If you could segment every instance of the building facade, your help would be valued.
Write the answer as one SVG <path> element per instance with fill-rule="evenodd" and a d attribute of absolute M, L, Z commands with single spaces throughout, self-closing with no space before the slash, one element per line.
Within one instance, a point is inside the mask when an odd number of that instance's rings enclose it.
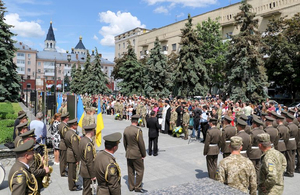
<path fill-rule="evenodd" d="M 17 50 L 16 54 L 13 60 L 17 67 L 17 72 L 21 77 L 23 90 L 31 91 L 36 89 L 39 91 L 44 91 L 48 88 L 50 88 L 54 85 L 55 81 L 55 65 L 56 67 L 56 71 L 57 89 L 62 91 L 63 87 L 63 82 L 65 75 L 71 76 L 71 68 L 74 63 L 81 66 L 82 70 L 84 64 L 86 60 L 86 56 L 88 51 L 85 47 L 82 41 L 82 37 L 80 35 L 79 41 L 75 48 L 72 48 L 70 54 L 69 52 L 63 53 L 57 52 L 56 47 L 56 41 L 51 21 L 50 26 L 44 43 L 44 47 L 43 51 L 38 51 L 29 47 L 21 42 L 15 43 L 14 45 Z M 114 67 L 114 63 L 107 60 L 103 58 L 101 54 L 101 59 L 102 71 L 108 76 L 109 80 L 109 88 L 113 90 L 114 82 L 111 76 Z M 94 59 L 94 52 L 92 49 L 91 58 L 91 63 Z M 68 58 L 69 54 L 71 58 L 69 62 Z"/>
<path fill-rule="evenodd" d="M 180 51 L 181 31 L 185 26 L 187 20 L 183 20 L 157 29 L 156 29 L 139 34 L 134 37 L 135 41 L 135 52 L 138 58 L 141 59 L 148 55 L 150 50 L 154 47 L 154 43 L 157 36 L 161 42 L 163 53 L 167 55 L 171 54 L 173 52 L 177 53 Z M 300 0 L 248 0 L 248 3 L 252 5 L 253 9 L 250 11 L 256 13 L 256 17 L 259 21 L 259 25 L 258 29 L 260 32 L 264 32 L 270 19 L 273 17 L 277 17 L 286 16 L 291 17 L 300 11 Z M 209 18 L 213 19 L 217 19 L 221 25 L 222 36 L 224 40 L 230 39 L 231 35 L 235 35 L 239 33 L 239 28 L 234 27 L 234 17 L 239 11 L 240 3 L 237 3 L 198 15 L 193 17 L 193 25 L 195 26 L 203 21 L 205 21 Z M 120 53 L 127 51 L 125 50 L 120 50 L 120 38 L 125 37 L 124 40 L 128 37 L 127 39 L 131 39 L 129 35 L 131 31 L 129 31 L 119 35 L 115 37 L 115 57 L 117 58 L 121 57 Z"/>

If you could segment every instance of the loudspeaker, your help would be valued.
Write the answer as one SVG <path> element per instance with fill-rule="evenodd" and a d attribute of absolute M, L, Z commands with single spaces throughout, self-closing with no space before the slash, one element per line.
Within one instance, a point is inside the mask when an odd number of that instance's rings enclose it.
<path fill-rule="evenodd" d="M 54 95 L 49 95 L 48 97 L 47 95 L 46 101 L 47 109 L 53 109 L 55 104 L 55 99 Z"/>

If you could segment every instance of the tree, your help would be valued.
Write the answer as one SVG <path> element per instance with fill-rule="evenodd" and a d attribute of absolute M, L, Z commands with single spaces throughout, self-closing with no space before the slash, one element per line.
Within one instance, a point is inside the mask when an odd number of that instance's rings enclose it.
<path fill-rule="evenodd" d="M 87 51 L 86 62 L 84 64 L 84 68 L 81 74 L 82 78 L 82 82 L 80 84 L 79 82 L 80 88 L 80 94 L 84 94 L 87 93 L 87 89 L 86 87 L 89 81 L 92 77 L 91 70 L 92 72 L 91 68 L 92 64 L 91 66 L 91 57 L 88 50 Z"/>
<path fill-rule="evenodd" d="M 114 79 L 115 80 L 120 79 L 121 77 L 121 75 L 119 73 L 120 68 L 124 63 L 126 61 L 127 53 L 126 53 L 120 58 L 116 58 L 114 59 L 115 65 L 113 70 L 111 74 L 111 75 Z"/>
<path fill-rule="evenodd" d="M 81 67 L 80 63 L 78 63 L 78 67 L 76 69 L 76 64 L 74 63 L 72 67 L 71 74 L 72 79 L 71 82 L 70 86 L 71 90 L 71 92 L 77 94 L 81 94 L 81 84 L 82 80 Z"/>
<path fill-rule="evenodd" d="M 179 60 L 179 55 L 176 53 L 172 51 L 167 57 L 167 70 L 171 75 L 170 74 L 171 83 L 175 83 L 176 80 L 175 71 L 172 70 L 175 70 L 178 64 Z M 178 92 L 176 87 L 177 86 L 173 84 L 173 86 L 172 84 L 170 91 L 171 89 L 172 94 L 178 94 Z"/>
<path fill-rule="evenodd" d="M 297 92 L 299 92 L 300 83 L 300 79 L 299 75 L 300 71 L 300 57 L 299 53 L 300 49 L 300 30 L 300 13 L 293 15 L 293 17 L 288 19 L 284 17 L 278 19 L 274 19 L 270 20 L 270 21 L 263 39 L 267 46 L 265 51 L 269 56 L 266 60 L 266 65 L 268 76 L 270 81 L 274 82 L 275 86 L 279 86 L 283 88 L 287 93 L 292 95 L 294 101 Z"/>
<path fill-rule="evenodd" d="M 154 43 L 154 47 L 150 52 L 150 56 L 148 59 L 147 64 L 145 70 L 146 70 L 145 79 L 145 92 L 146 96 L 151 97 L 157 96 L 163 98 L 161 97 L 166 97 L 170 94 L 169 90 L 172 84 L 171 81 L 171 75 L 168 70 L 167 60 L 166 55 L 162 54 L 162 50 L 161 45 L 158 38 L 156 36 L 156 39 Z"/>
<path fill-rule="evenodd" d="M 128 50 L 126 60 L 120 68 L 119 73 L 122 80 L 118 85 L 121 88 L 120 91 L 123 95 L 129 96 L 135 94 L 142 94 L 143 92 L 143 82 L 141 78 L 143 78 L 143 73 L 141 64 L 138 61 L 132 45 L 128 41 L 128 45 L 127 50 Z"/>
<path fill-rule="evenodd" d="M 223 72 L 226 62 L 226 53 L 228 46 L 227 42 L 223 43 L 222 41 L 221 26 L 217 18 L 215 21 L 208 17 L 208 20 L 198 24 L 196 28 L 199 40 L 202 44 L 200 48 L 200 52 L 203 59 L 204 65 L 207 69 L 208 76 L 209 80 L 208 84 L 211 93 L 211 88 L 215 86 L 215 87 L 220 88 L 223 86 L 224 72 Z"/>
<path fill-rule="evenodd" d="M 208 79 L 207 70 L 203 62 L 201 55 L 200 47 L 202 45 L 198 38 L 196 33 L 192 26 L 192 19 L 189 13 L 188 17 L 188 21 L 185 25 L 185 29 L 181 29 L 182 35 L 180 44 L 182 47 L 179 53 L 179 63 L 176 69 L 175 77 L 176 79 L 176 87 L 178 90 L 178 95 L 186 97 L 188 96 L 201 95 L 205 95 L 208 91 L 208 84 L 207 86 Z"/>
<path fill-rule="evenodd" d="M 262 45 L 261 38 L 261 34 L 257 30 L 258 24 L 258 20 L 254 18 L 255 14 L 251 12 L 252 6 L 248 4 L 247 0 L 242 0 L 240 8 L 241 12 L 240 12 L 234 17 L 236 22 L 235 25 L 240 28 L 240 34 L 233 36 L 229 46 L 229 52 L 227 56 L 226 77 L 226 82 L 224 87 L 224 91 L 228 93 L 228 94 L 232 100 L 236 101 L 240 100 L 244 102 L 246 101 L 257 102 L 263 101 L 267 96 L 265 89 L 268 85 L 267 81 L 266 70 L 264 66 L 263 56 L 260 52 Z"/>
<path fill-rule="evenodd" d="M 64 87 L 64 91 L 69 92 L 70 90 L 70 83 L 69 76 L 67 74 L 67 72 L 64 78 L 64 84 L 63 82 L 64 86 L 62 87 Z M 72 68 L 73 70 L 73 67 Z"/>
<path fill-rule="evenodd" d="M 97 47 L 95 51 L 96 53 L 95 58 L 93 64 L 89 67 L 90 71 L 89 79 L 85 86 L 85 90 L 88 94 L 95 95 L 109 93 L 110 91 L 107 86 L 108 82 L 108 80 L 107 75 L 102 72 L 101 67 L 101 59 L 98 53 Z"/>
<path fill-rule="evenodd" d="M 16 42 L 11 38 L 16 35 L 14 34 L 9 29 L 14 26 L 6 24 L 4 15 L 6 12 L 6 7 L 4 7 L 4 4 L 2 0 L 0 0 L 0 28 L 1 26 L 0 35 L 0 90 L 0 101 L 6 101 L 4 100 L 13 101 L 17 101 L 20 95 L 19 94 L 21 90 L 21 86 L 20 84 L 21 80 L 19 75 L 17 73 L 17 68 L 16 64 L 13 63 L 13 59 L 15 55 L 16 49 L 13 44 Z"/>

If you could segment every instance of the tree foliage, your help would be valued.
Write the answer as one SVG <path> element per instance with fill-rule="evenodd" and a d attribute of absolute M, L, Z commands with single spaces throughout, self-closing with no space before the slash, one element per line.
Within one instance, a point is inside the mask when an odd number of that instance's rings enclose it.
<path fill-rule="evenodd" d="M 14 34 L 9 29 L 13 27 L 13 26 L 6 24 L 5 19 L 6 7 L 4 7 L 4 4 L 2 0 L 0 0 L 0 28 L 1 26 L 0 35 L 0 90 L 0 101 L 6 101 L 4 100 L 13 101 L 17 101 L 20 95 L 19 95 L 21 88 L 20 82 L 21 82 L 20 76 L 17 73 L 17 68 L 16 64 L 13 63 L 13 57 L 14 59 L 16 49 L 13 44 L 16 42 L 11 38 L 16 35 Z"/>
<path fill-rule="evenodd" d="M 109 93 L 110 91 L 107 86 L 108 82 L 108 80 L 107 75 L 102 72 L 101 67 L 101 59 L 98 53 L 97 47 L 95 51 L 96 53 L 95 58 L 92 64 L 90 65 L 89 70 L 90 70 L 88 80 L 85 85 L 85 90 L 88 94 L 93 95 L 95 95 Z"/>
<path fill-rule="evenodd" d="M 257 30 L 258 24 L 258 20 L 254 18 L 255 14 L 249 11 L 252 7 L 246 0 L 242 0 L 240 8 L 241 12 L 240 12 L 234 17 L 236 22 L 235 25 L 240 28 L 240 34 L 233 36 L 229 46 L 229 53 L 227 57 L 228 60 L 226 68 L 226 80 L 224 88 L 224 91 L 229 94 L 230 98 L 235 101 L 241 100 L 245 102 L 246 101 L 259 102 L 265 99 L 267 95 L 265 91 L 265 87 L 268 86 L 266 72 L 264 65 L 263 56 L 259 50 L 262 46 L 261 39 L 261 34 Z"/>
<path fill-rule="evenodd" d="M 208 76 L 209 80 L 208 84 L 210 88 L 214 86 L 220 88 L 223 84 L 224 74 L 223 70 L 225 66 L 226 62 L 226 53 L 228 46 L 227 42 L 223 43 L 222 41 L 221 26 L 217 19 L 215 21 L 208 17 L 208 20 L 198 24 L 196 28 L 199 40 L 202 44 L 200 48 L 200 52 L 203 59 L 204 65 L 207 69 Z"/>
<path fill-rule="evenodd" d="M 170 74 L 168 69 L 167 58 L 162 52 L 161 44 L 160 43 L 158 38 L 156 36 L 156 39 L 154 43 L 154 48 L 150 50 L 150 55 L 147 62 L 145 70 L 145 92 L 146 96 L 151 97 L 156 97 L 154 96 L 163 97 L 168 97 L 168 96 L 170 92 L 169 90 L 172 84 L 171 81 L 171 74 Z"/>
<path fill-rule="evenodd" d="M 292 94 L 293 99 L 295 98 L 296 92 L 299 92 L 300 83 L 300 79 L 299 75 L 300 71 L 300 57 L 299 53 L 300 49 L 300 14 L 298 13 L 291 18 L 282 17 L 278 19 L 272 18 L 268 25 L 265 35 L 263 39 L 267 46 L 265 51 L 269 56 L 266 61 L 266 67 L 268 71 L 268 76 L 270 81 L 274 82 L 275 86 L 280 86 L 285 89 L 287 93 Z"/>
<path fill-rule="evenodd" d="M 205 95 L 208 91 L 208 84 L 207 86 L 208 78 L 207 70 L 202 60 L 200 48 L 202 44 L 198 39 L 197 35 L 195 31 L 192 27 L 192 19 L 189 13 L 188 17 L 188 21 L 185 25 L 185 29 L 181 29 L 182 35 L 180 44 L 182 47 L 179 53 L 179 63 L 176 69 L 175 77 L 176 81 L 176 87 L 178 90 L 178 95 L 186 97 L 196 95 Z"/>
<path fill-rule="evenodd" d="M 123 80 L 117 85 L 121 88 L 120 91 L 123 95 L 129 96 L 135 94 L 143 94 L 143 72 L 141 64 L 138 61 L 132 45 L 128 42 L 126 61 L 124 62 L 122 66 L 120 66 L 119 72 L 120 78 Z"/>
<path fill-rule="evenodd" d="M 81 80 L 83 82 L 79 83 L 80 89 L 80 94 L 83 94 L 88 93 L 87 88 L 88 87 L 86 87 L 92 76 L 91 72 L 92 67 L 91 62 L 91 54 L 90 56 L 88 49 L 87 51 L 86 62 L 84 64 L 84 68 L 81 74 L 82 77 Z"/>
<path fill-rule="evenodd" d="M 127 57 L 127 53 L 124 53 L 121 58 L 116 58 L 114 59 L 115 65 L 113 70 L 111 74 L 111 76 L 115 79 L 113 80 L 121 79 L 121 75 L 119 73 L 121 65 L 122 67 L 124 63 L 125 62 Z"/>
<path fill-rule="evenodd" d="M 70 80 L 68 75 L 67 74 L 66 72 L 64 79 L 64 81 L 63 86 L 64 84 L 63 88 L 64 86 L 64 91 L 67 92 L 71 91 L 70 90 Z"/>
<path fill-rule="evenodd" d="M 74 63 L 72 67 L 71 74 L 72 79 L 71 82 L 70 86 L 71 92 L 77 94 L 81 94 L 81 84 L 82 80 L 81 67 L 80 63 L 78 63 L 78 67 L 76 69 L 76 64 Z"/>

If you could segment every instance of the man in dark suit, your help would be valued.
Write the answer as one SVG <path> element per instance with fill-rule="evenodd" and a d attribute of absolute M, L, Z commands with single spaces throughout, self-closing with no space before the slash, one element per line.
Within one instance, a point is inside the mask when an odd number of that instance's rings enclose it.
<path fill-rule="evenodd" d="M 158 155 L 158 139 L 160 126 L 156 117 L 155 116 L 155 112 L 153 111 L 151 111 L 150 115 L 151 117 L 147 119 L 147 128 L 149 128 L 148 135 L 149 139 L 148 152 L 149 155 L 152 155 L 152 147 L 153 149 L 153 155 L 156 156 Z"/>

